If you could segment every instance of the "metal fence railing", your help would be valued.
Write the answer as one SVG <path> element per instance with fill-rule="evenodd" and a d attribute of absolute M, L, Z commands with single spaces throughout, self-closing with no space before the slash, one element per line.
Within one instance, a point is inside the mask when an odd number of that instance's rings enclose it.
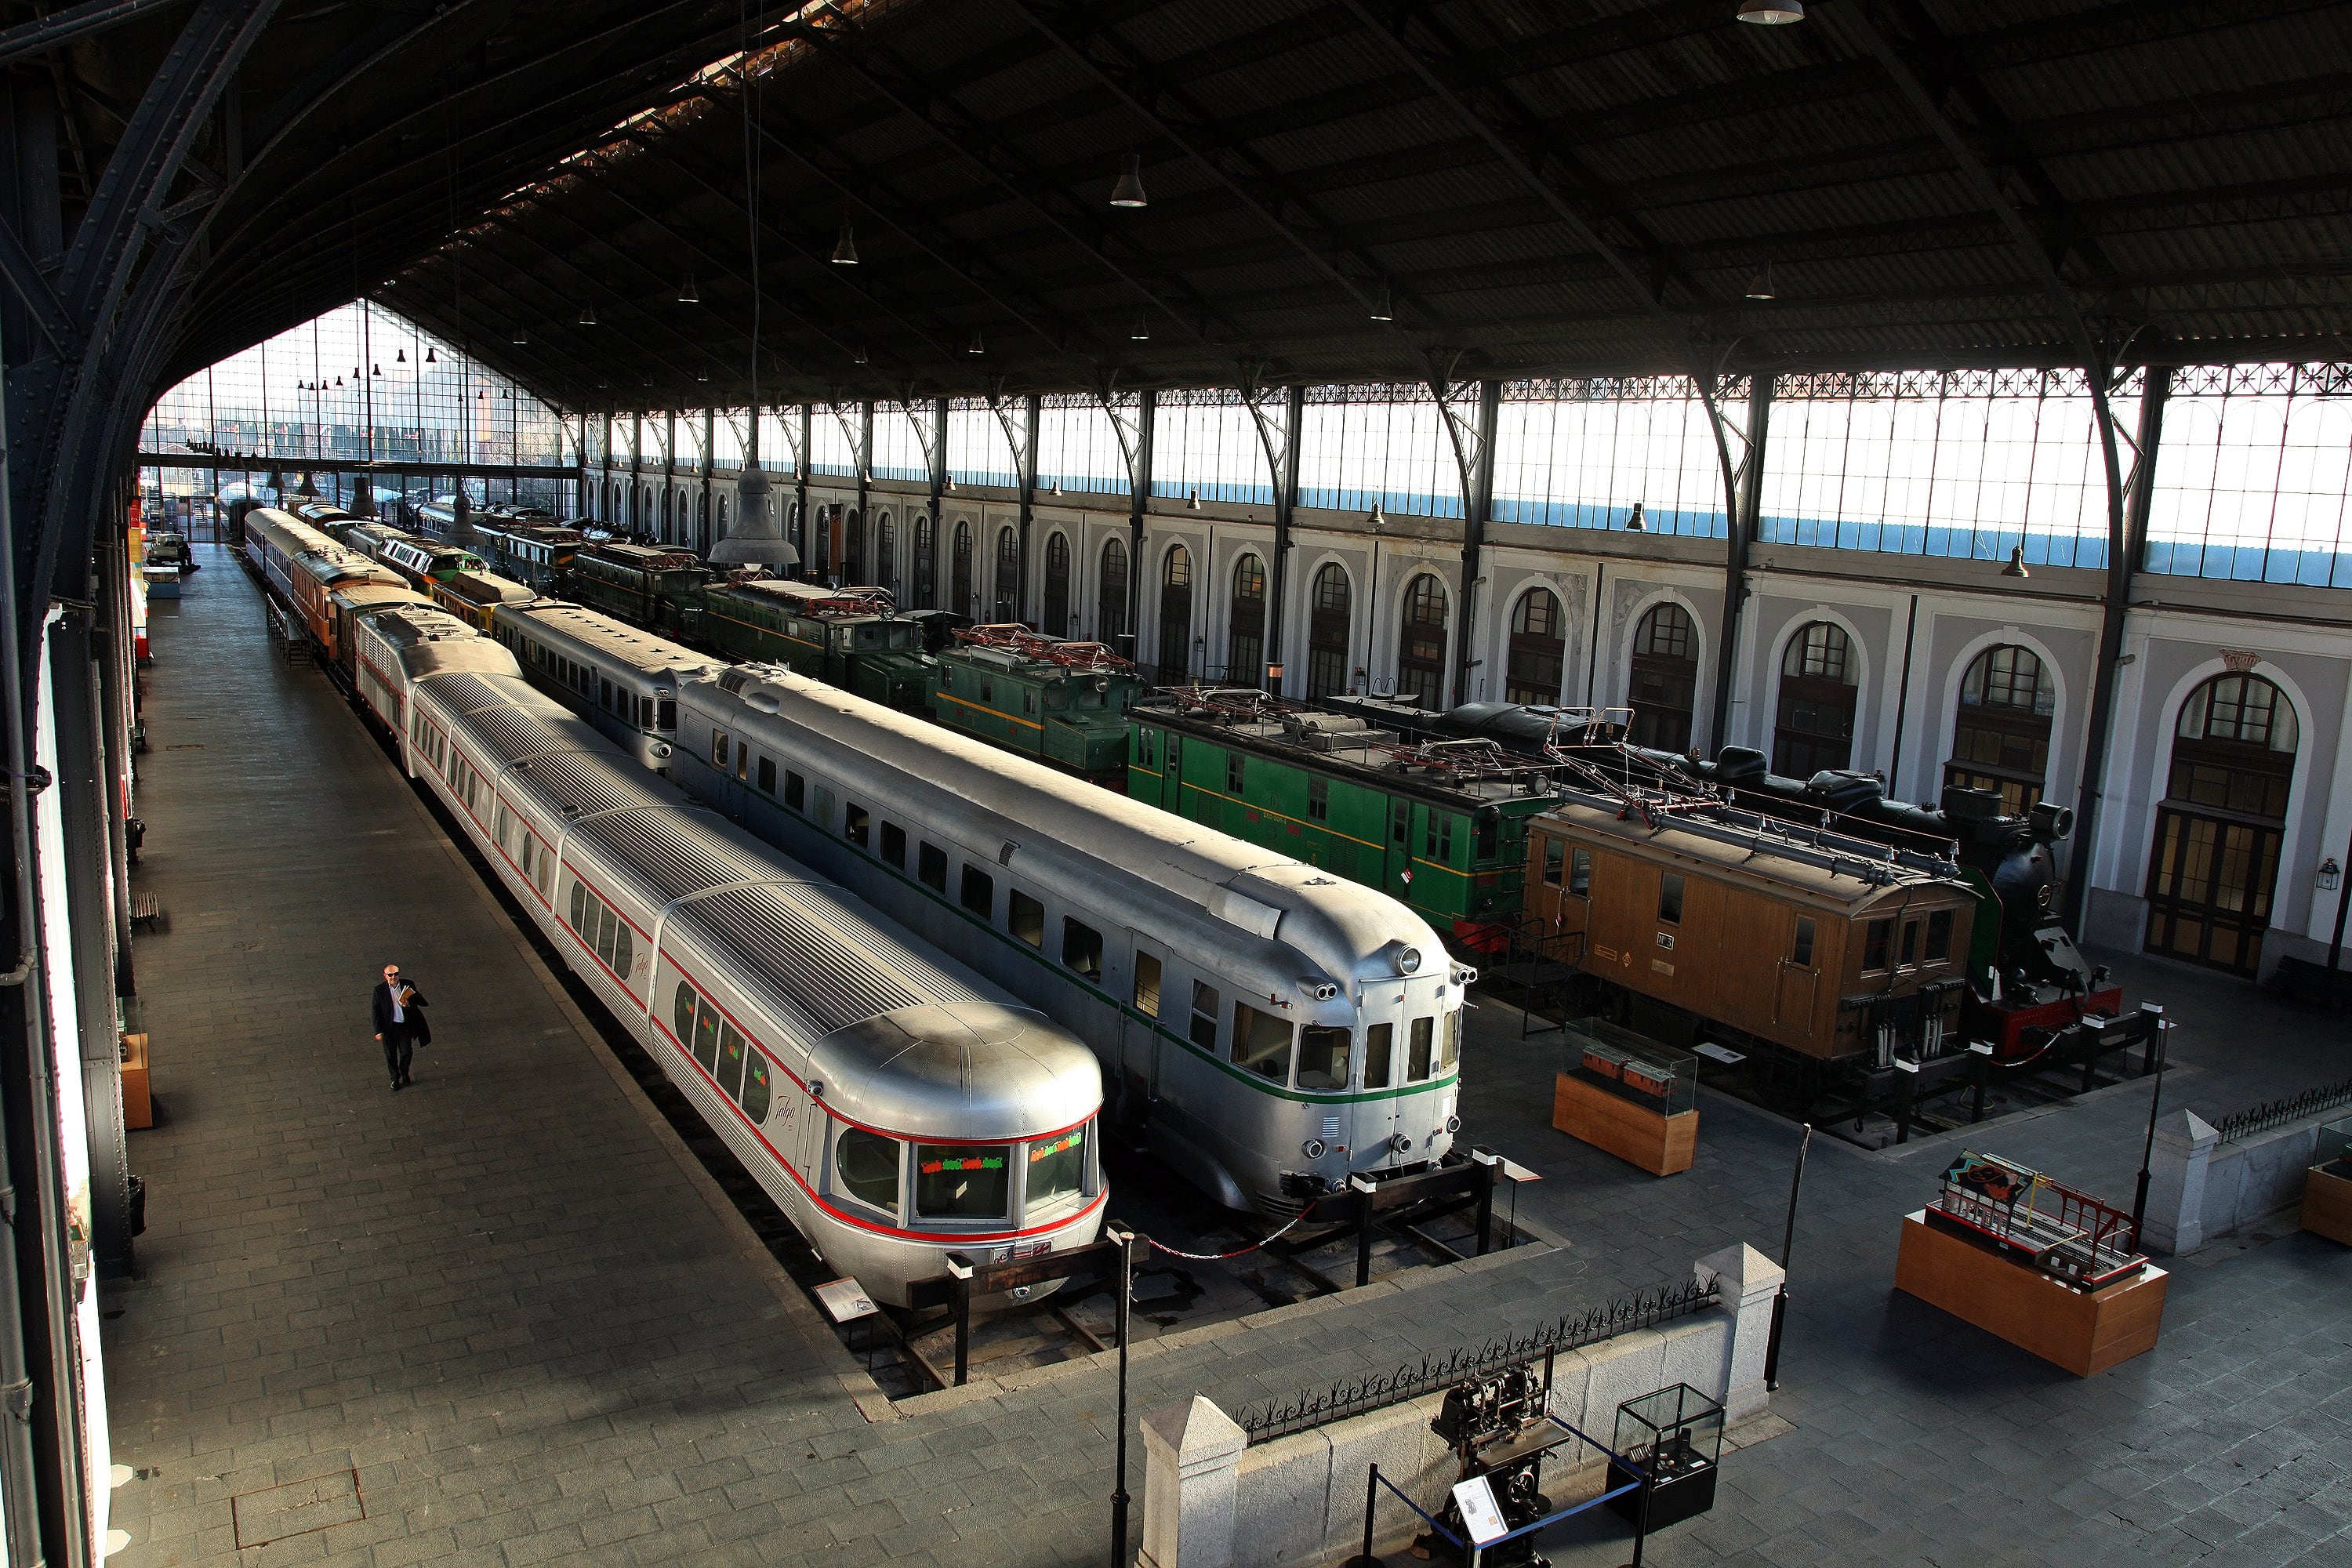
<path fill-rule="evenodd" d="M 2213 1123 L 2221 1142 L 2227 1142 L 2259 1134 L 2328 1110 L 2352 1104 L 2352 1077 L 2333 1084 L 2322 1086 L 2260 1104 L 2221 1119 Z"/>
<path fill-rule="evenodd" d="M 1245 1411 L 1238 1420 L 1252 1446 L 1404 1403 L 1475 1377 L 1687 1316 L 1716 1303 L 1717 1286 L 1691 1281 L 1599 1306 L 1580 1314 L 1570 1314 L 1522 1335 L 1425 1357 L 1417 1365 L 1401 1365 L 1394 1372 L 1332 1387 L 1287 1401 L 1271 1401 Z"/>

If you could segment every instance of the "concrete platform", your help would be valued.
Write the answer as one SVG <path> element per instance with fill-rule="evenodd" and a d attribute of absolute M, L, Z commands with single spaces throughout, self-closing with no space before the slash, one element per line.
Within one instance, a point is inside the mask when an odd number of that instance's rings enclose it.
<path fill-rule="evenodd" d="M 165 930 L 137 947 L 160 1114 L 130 1145 L 151 1192 L 140 1279 L 105 1288 L 117 1458 L 153 1472 L 115 1494 L 124 1565 L 297 1562 L 932 1563 L 969 1568 L 1104 1561 L 1115 1391 L 1106 1356 L 884 1409 L 745 1226 L 616 1074 L 589 1027 L 315 669 L 272 667 L 252 586 L 216 549 L 178 607 L 157 612 L 142 799 L 151 847 L 138 884 L 163 895 Z M 1892 1290 L 1896 1228 L 1956 1147 L 1973 1142 L 2127 1202 L 2147 1089 L 2129 1084 L 1990 1129 L 1872 1153 L 1816 1139 L 1794 1261 L 1792 1327 L 1775 1410 L 1796 1428 L 1732 1458 L 1717 1511 L 1652 1540 L 1654 1563 L 2059 1563 L 2352 1562 L 2352 1402 L 2341 1360 L 2352 1337 L 2352 1252 L 2280 1225 L 2215 1247 L 2176 1271 L 2158 1350 L 2081 1381 Z M 1675 1279 L 1731 1240 L 1778 1250 L 1795 1129 L 1755 1109 L 1710 1096 L 1693 1170 L 1660 1183 L 1547 1125 L 1557 1043 L 1517 1041 L 1517 1015 L 1491 1004 L 1474 1015 L 1465 1053 L 1465 1132 L 1547 1176 L 1516 1202 L 1570 1246 L 1399 1277 L 1359 1291 L 1138 1346 L 1133 1409 L 1202 1391 L 1230 1410 L 1374 1374 Z M 2166 1101 L 2219 1112 L 2341 1076 L 2341 1023 L 2273 1005 L 2224 978 L 2106 953 L 2133 993 L 2168 999 L 2182 1020 Z M 415 1090 L 390 1096 L 366 1026 L 366 992 L 385 956 L 397 957 L 436 1001 Z M 1622 1563 L 1627 1541 L 1612 1518 L 1568 1528 L 1544 1547 L 1558 1563 Z M 321 1526 L 238 1552 L 238 1522 Z"/>

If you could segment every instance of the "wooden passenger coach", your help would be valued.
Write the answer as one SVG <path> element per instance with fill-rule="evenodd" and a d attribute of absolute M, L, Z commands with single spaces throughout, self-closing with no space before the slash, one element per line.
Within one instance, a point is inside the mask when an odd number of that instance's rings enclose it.
<path fill-rule="evenodd" d="M 1528 840 L 1528 914 L 1540 921 L 1547 949 L 1597 978 L 1710 1024 L 1816 1058 L 1889 1066 L 1894 1057 L 1917 1061 L 1963 1048 L 1958 1031 L 1975 894 L 1958 879 L 1804 847 L 1801 854 L 1776 851 L 1774 836 L 1665 816 L 1655 829 L 1640 814 L 1622 815 L 1616 804 L 1568 798 L 1534 821 Z"/>

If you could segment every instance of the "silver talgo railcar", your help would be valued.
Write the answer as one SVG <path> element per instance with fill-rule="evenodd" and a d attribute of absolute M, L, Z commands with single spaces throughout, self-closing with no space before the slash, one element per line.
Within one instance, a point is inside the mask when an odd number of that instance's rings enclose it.
<path fill-rule="evenodd" d="M 552 598 L 498 604 L 491 611 L 492 637 L 513 652 L 529 679 L 584 717 L 648 768 L 667 773 L 677 739 L 677 690 L 692 675 L 724 668 L 723 662 L 575 604 Z"/>
<path fill-rule="evenodd" d="M 961 954 L 1093 1046 L 1111 1079 L 1115 1107 L 1175 1169 L 1230 1206 L 1286 1215 L 1358 1173 L 1376 1177 L 1415 1171 L 1446 1154 L 1457 1131 L 1458 1046 L 1465 988 L 1475 973 L 1454 966 L 1435 933 L 1403 904 L 1366 888 L 771 665 L 747 665 L 685 685 L 673 778 L 940 946 Z"/>
<path fill-rule="evenodd" d="M 405 763 L 444 802 L 523 907 L 825 1259 L 884 1302 L 907 1305 L 911 1284 L 947 1273 L 946 1252 L 1004 1258 L 1082 1245 L 1097 1235 L 1107 1197 L 1094 1137 L 1103 1095 L 1096 1058 L 1053 1021 L 685 795 L 524 680 L 508 652 L 486 637 L 415 639 L 388 626 L 373 646 L 382 676 L 368 698 L 381 720 L 399 723 Z"/>

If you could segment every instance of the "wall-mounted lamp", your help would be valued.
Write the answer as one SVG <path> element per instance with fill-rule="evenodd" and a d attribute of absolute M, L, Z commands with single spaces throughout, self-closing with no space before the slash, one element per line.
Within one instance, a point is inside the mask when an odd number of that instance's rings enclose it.
<path fill-rule="evenodd" d="M 1624 531 L 1647 531 L 1644 503 L 1637 500 L 1633 506 L 1624 526 Z"/>
<path fill-rule="evenodd" d="M 2317 889 L 2324 891 L 2333 891 L 2340 886 L 2341 869 L 2336 860 L 2331 857 L 2323 861 L 2316 873 Z"/>
<path fill-rule="evenodd" d="M 1372 531 L 1377 533 L 1384 530 L 1385 519 L 1381 502 L 1376 499 L 1373 503 L 1368 521 Z"/>
<path fill-rule="evenodd" d="M 2023 547 L 2021 543 L 2012 546 L 2008 563 L 2001 570 L 2000 574 L 2006 577 L 2020 579 L 2030 578 L 2031 573 L 2025 563 Z"/>

